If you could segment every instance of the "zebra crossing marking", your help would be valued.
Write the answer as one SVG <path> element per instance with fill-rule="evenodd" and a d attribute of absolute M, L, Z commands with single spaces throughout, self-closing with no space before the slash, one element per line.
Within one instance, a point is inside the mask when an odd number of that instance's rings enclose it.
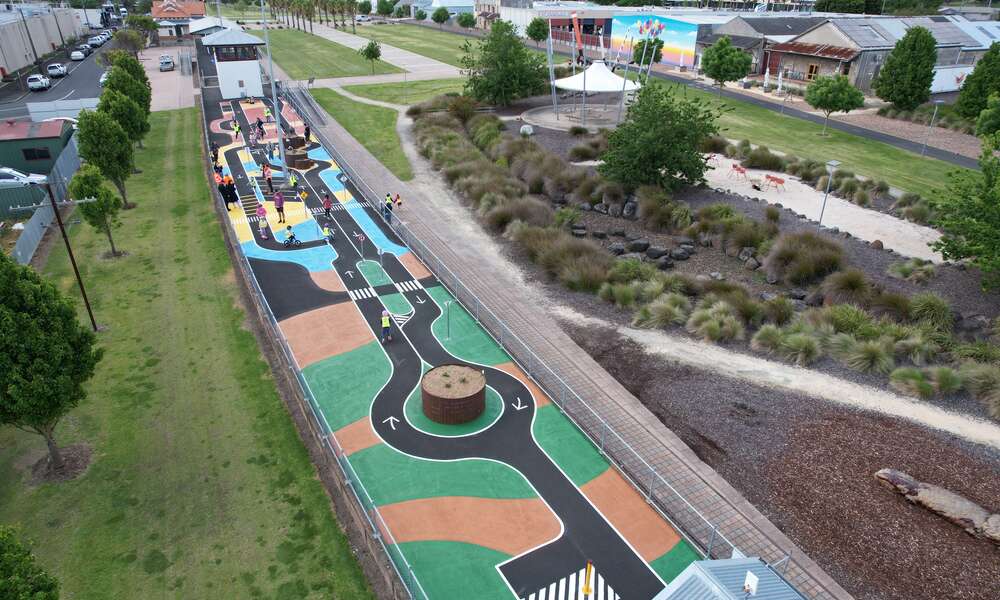
<path fill-rule="evenodd" d="M 585 595 L 583 591 L 586 575 L 586 568 L 568 575 L 526 596 L 522 596 L 520 600 L 620 600 L 620 597 L 596 570 L 592 570 L 591 577 L 591 589 L 590 594 Z"/>
<path fill-rule="evenodd" d="M 418 281 L 414 280 L 408 280 L 410 281 L 398 282 L 394 282 L 394 285 L 399 292 L 419 291 L 422 287 Z"/>
<path fill-rule="evenodd" d="M 410 319 L 413 315 L 415 313 L 411 311 L 409 313 L 402 315 L 397 314 L 393 314 L 392 317 L 394 321 L 400 327 L 406 324 Z"/>
<path fill-rule="evenodd" d="M 369 287 L 364 288 L 360 288 L 355 290 L 348 290 L 349 295 L 351 299 L 356 301 L 362 299 L 377 297 L 377 295 L 373 288 Z"/>

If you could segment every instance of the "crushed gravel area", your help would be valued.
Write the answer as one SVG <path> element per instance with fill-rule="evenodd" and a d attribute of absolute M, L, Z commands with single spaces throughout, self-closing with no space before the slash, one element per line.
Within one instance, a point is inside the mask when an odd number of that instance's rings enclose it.
<path fill-rule="evenodd" d="M 699 455 L 858 599 L 887 600 L 922 598 L 974 600 L 996 599 L 998 552 L 991 543 L 977 539 L 878 484 L 872 475 L 887 466 L 905 471 L 919 479 L 941 485 L 995 510 L 1000 494 L 1000 454 L 896 419 L 832 405 L 805 396 L 753 385 L 673 363 L 645 353 L 641 346 L 608 328 L 579 326 L 563 321 L 564 330 Z"/>
<path fill-rule="evenodd" d="M 935 126 L 928 137 L 928 129 L 926 125 L 903 120 L 889 118 L 881 116 L 874 112 L 852 113 L 831 115 L 831 118 L 861 127 L 916 142 L 921 143 L 926 139 L 929 146 L 971 158 L 978 158 L 981 151 L 981 144 L 979 139 L 975 136 Z"/>

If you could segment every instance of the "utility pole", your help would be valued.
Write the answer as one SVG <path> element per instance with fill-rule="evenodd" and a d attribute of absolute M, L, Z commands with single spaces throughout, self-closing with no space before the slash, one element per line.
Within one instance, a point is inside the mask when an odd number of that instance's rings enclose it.
<path fill-rule="evenodd" d="M 24 13 L 23 7 L 19 7 L 19 12 L 23 22 L 26 34 L 34 56 L 34 64 L 41 74 L 41 70 L 37 53 Z"/>
<path fill-rule="evenodd" d="M 61 43 L 63 50 L 67 52 L 68 56 L 68 49 L 66 48 L 66 44 L 65 39 L 61 31 L 61 28 L 58 22 L 58 15 L 56 12 L 56 7 L 53 6 L 50 10 L 53 16 L 57 31 L 60 37 Z"/>
<path fill-rule="evenodd" d="M 280 159 L 285 182 L 288 182 L 288 166 L 286 160 L 283 136 L 283 129 L 281 119 L 281 108 L 279 105 L 274 74 L 272 52 L 269 41 L 269 26 L 266 15 L 265 10 L 264 0 L 260 0 L 261 14 L 264 26 L 266 51 L 268 55 L 269 75 L 272 98 L 273 111 L 277 130 Z"/>

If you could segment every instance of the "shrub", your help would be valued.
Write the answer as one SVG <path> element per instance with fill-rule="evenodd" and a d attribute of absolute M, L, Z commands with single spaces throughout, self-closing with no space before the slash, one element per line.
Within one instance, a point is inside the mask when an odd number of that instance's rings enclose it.
<path fill-rule="evenodd" d="M 909 298 L 905 295 L 896 293 L 883 292 L 876 295 L 872 300 L 870 304 L 870 308 L 877 316 L 887 316 L 899 322 L 904 322 L 910 320 L 911 310 L 911 306 Z"/>
<path fill-rule="evenodd" d="M 696 214 L 697 220 L 702 221 L 716 221 L 726 219 L 734 218 L 736 215 L 735 209 L 730 205 L 723 203 L 713 203 L 698 210 Z"/>
<path fill-rule="evenodd" d="M 1000 367 L 978 363 L 968 363 L 960 369 L 961 378 L 969 392 L 982 403 L 993 418 L 1000 419 Z"/>
<path fill-rule="evenodd" d="M 783 337 L 780 346 L 780 352 L 783 357 L 794 362 L 800 366 L 806 366 L 816 361 L 822 353 L 820 345 L 816 338 L 806 333 L 792 333 Z"/>
<path fill-rule="evenodd" d="M 847 179 L 843 179 L 837 188 L 838 193 L 843 197 L 850 199 L 861 187 L 857 179 L 853 178 L 849 178 Z"/>
<path fill-rule="evenodd" d="M 560 282 L 570 290 L 581 291 L 592 293 L 597 292 L 606 281 L 608 268 L 607 261 L 594 260 L 592 256 L 584 256 L 570 259 L 559 271 L 557 277 Z"/>
<path fill-rule="evenodd" d="M 874 198 L 882 197 L 888 194 L 890 189 L 889 185 L 886 181 L 882 180 L 878 180 L 875 184 L 872 189 L 872 194 Z"/>
<path fill-rule="evenodd" d="M 474 99 L 468 96 L 458 96 L 451 99 L 448 105 L 448 113 L 464 124 L 475 115 L 476 103 Z"/>
<path fill-rule="evenodd" d="M 921 196 L 918 194 L 910 192 L 906 192 L 894 203 L 892 208 L 895 209 L 903 208 L 911 206 L 921 201 Z"/>
<path fill-rule="evenodd" d="M 598 151 L 587 144 L 581 144 L 575 146 L 570 150 L 569 155 L 570 160 L 576 162 L 596 159 L 599 155 Z"/>
<path fill-rule="evenodd" d="M 847 333 L 837 333 L 828 337 L 825 341 L 824 346 L 831 355 L 842 361 L 846 361 L 857 344 L 857 340 L 851 335 Z"/>
<path fill-rule="evenodd" d="M 761 146 L 752 150 L 742 162 L 743 167 L 775 171 L 783 171 L 784 167 L 784 161 L 781 157 L 770 152 L 768 148 Z"/>
<path fill-rule="evenodd" d="M 691 308 L 690 302 L 685 296 L 675 293 L 668 293 L 660 296 L 641 310 L 634 321 L 635 325 L 643 327 L 664 327 L 671 324 L 682 325 L 686 322 Z"/>
<path fill-rule="evenodd" d="M 911 316 L 915 321 L 923 323 L 942 331 L 951 331 L 954 321 L 950 306 L 945 300 L 935 294 L 927 292 L 914 295 L 911 299 Z"/>
<path fill-rule="evenodd" d="M 616 182 L 606 180 L 600 185 L 599 190 L 603 202 L 608 205 L 622 204 L 624 202 L 625 194 L 624 186 Z"/>
<path fill-rule="evenodd" d="M 699 282 L 688 275 L 677 273 L 666 274 L 658 272 L 654 275 L 663 283 L 663 287 L 666 292 L 671 292 L 683 294 L 687 296 L 696 296 L 700 290 Z"/>
<path fill-rule="evenodd" d="M 852 199 L 853 203 L 860 206 L 865 207 L 869 206 L 871 201 L 869 194 L 864 190 L 859 190 L 853 193 Z"/>
<path fill-rule="evenodd" d="M 914 283 L 923 284 L 933 278 L 936 273 L 936 267 L 928 261 L 914 258 L 904 261 L 894 263 L 887 269 L 887 273 L 892 277 L 909 281 Z"/>
<path fill-rule="evenodd" d="M 846 364 L 851 368 L 863 372 L 869 373 L 888 374 L 894 368 L 894 358 L 891 345 L 882 340 L 857 341 L 846 357 Z"/>
<path fill-rule="evenodd" d="M 705 138 L 700 142 L 699 149 L 701 153 L 711 153 L 724 154 L 729 144 L 727 140 L 723 137 L 714 135 Z"/>
<path fill-rule="evenodd" d="M 777 297 L 766 301 L 763 304 L 764 319 L 768 322 L 780 326 L 787 324 L 793 317 L 795 313 L 794 303 L 790 299 L 783 297 Z"/>
<path fill-rule="evenodd" d="M 903 355 L 916 365 L 923 366 L 936 357 L 940 350 L 940 346 L 933 340 L 922 334 L 918 333 L 895 342 L 894 351 L 898 354 Z"/>
<path fill-rule="evenodd" d="M 549 206 L 533 198 L 522 197 L 499 204 L 487 212 L 485 216 L 486 223 L 495 231 L 504 231 L 514 220 L 537 226 L 546 226 L 552 223 L 553 217 L 553 211 Z"/>
<path fill-rule="evenodd" d="M 769 353 L 777 352 L 781 345 L 784 335 L 778 326 L 771 324 L 766 324 L 759 329 L 751 339 L 751 348 L 757 351 L 761 351 Z"/>
<path fill-rule="evenodd" d="M 952 368 L 944 366 L 927 368 L 925 371 L 928 380 L 938 394 L 946 395 L 958 392 L 962 388 L 963 382 L 961 376 Z"/>
<path fill-rule="evenodd" d="M 927 224 L 931 217 L 931 210 L 929 205 L 926 202 L 922 201 L 918 203 L 903 209 L 903 217 L 912 222 L 920 224 Z"/>
<path fill-rule="evenodd" d="M 573 136 L 578 137 L 590 134 L 589 133 L 589 129 L 585 127 L 579 126 L 573 126 L 569 128 L 569 133 Z"/>
<path fill-rule="evenodd" d="M 761 303 L 751 298 L 746 292 L 741 290 L 741 292 L 732 293 L 725 296 L 725 301 L 730 305 L 737 316 L 741 319 L 744 324 L 753 327 L 760 325 L 764 318 L 764 309 Z"/>
<path fill-rule="evenodd" d="M 636 291 L 634 286 L 630 284 L 613 284 L 611 290 L 611 295 L 614 302 L 618 307 L 625 308 L 631 307 L 635 304 L 636 296 Z"/>
<path fill-rule="evenodd" d="M 978 341 L 964 344 L 959 344 L 951 348 L 952 355 L 957 358 L 971 360 L 984 363 L 992 363 L 1000 365 L 1000 346 L 995 345 L 984 341 Z"/>
<path fill-rule="evenodd" d="M 849 269 L 830 274 L 824 280 L 821 286 L 821 290 L 824 295 L 824 302 L 828 304 L 853 304 L 857 306 L 864 306 L 868 301 L 871 295 L 871 287 L 863 272 L 857 269 Z"/>
<path fill-rule="evenodd" d="M 911 367 L 904 367 L 893 370 L 890 376 L 890 386 L 904 394 L 917 397 L 924 399 L 930 398 L 934 393 L 934 388 L 932 384 L 928 382 L 925 374 L 922 370 Z"/>
<path fill-rule="evenodd" d="M 546 228 L 534 226 L 530 226 L 520 222 L 516 227 L 511 226 L 508 230 L 508 235 L 519 244 L 525 251 L 529 259 L 533 262 L 537 262 L 538 258 L 553 244 L 556 238 L 551 230 Z"/>
<path fill-rule="evenodd" d="M 768 205 L 765 210 L 765 218 L 767 222 L 777 225 L 780 221 L 781 214 L 781 210 L 774 206 Z"/>
<path fill-rule="evenodd" d="M 828 185 L 832 186 L 829 176 L 823 175 L 817 179 L 814 186 L 817 191 L 822 192 L 826 192 Z"/>
<path fill-rule="evenodd" d="M 579 218 L 581 214 L 578 209 L 571 207 L 561 207 L 555 211 L 554 222 L 557 227 L 564 228 L 570 228 Z"/>
<path fill-rule="evenodd" d="M 671 231 L 683 229 L 691 224 L 691 209 L 686 203 L 673 202 L 663 189 L 652 186 L 642 186 L 636 192 L 638 203 L 638 216 L 642 221 L 644 226 L 655 231 Z"/>
<path fill-rule="evenodd" d="M 839 304 L 825 307 L 821 314 L 821 319 L 830 324 L 836 333 L 847 333 L 853 336 L 867 337 L 867 332 L 874 330 L 875 323 L 872 317 L 860 307 L 850 304 Z"/>
<path fill-rule="evenodd" d="M 543 246 L 537 256 L 536 262 L 551 276 L 558 276 L 567 265 L 573 264 L 580 259 L 589 260 L 610 267 L 611 258 L 602 248 L 591 241 L 575 238 L 564 232 L 557 230 L 549 230 L 554 239 L 548 244 Z"/>
<path fill-rule="evenodd" d="M 652 278 L 656 272 L 656 268 L 652 264 L 646 263 L 634 258 L 616 260 L 610 269 L 608 275 L 609 281 L 613 283 L 628 283 L 634 281 L 646 281 Z"/>
<path fill-rule="evenodd" d="M 833 173 L 833 177 L 834 181 L 841 181 L 845 179 L 851 179 L 855 178 L 855 174 L 851 171 L 846 169 L 836 169 Z"/>
<path fill-rule="evenodd" d="M 710 307 L 694 310 L 687 322 L 686 327 L 689 332 L 697 335 L 706 341 L 721 341 L 737 339 L 743 339 L 746 330 L 739 318 L 734 314 L 731 306 L 723 301 L 718 301 Z"/>
<path fill-rule="evenodd" d="M 592 205 L 598 203 L 600 199 L 597 193 L 601 180 L 599 177 L 588 176 L 581 179 L 574 192 L 575 197 L 578 201 Z"/>
<path fill-rule="evenodd" d="M 811 232 L 785 234 L 777 239 L 764 261 L 768 274 L 780 280 L 799 285 L 809 284 L 839 269 L 842 263 L 842 251 L 839 245 Z"/>

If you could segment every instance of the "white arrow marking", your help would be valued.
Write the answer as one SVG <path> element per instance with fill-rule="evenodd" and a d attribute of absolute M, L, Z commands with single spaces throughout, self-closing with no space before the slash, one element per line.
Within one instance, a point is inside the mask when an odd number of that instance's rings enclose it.
<path fill-rule="evenodd" d="M 522 404 L 520 397 L 516 397 L 517 403 L 512 403 L 512 407 L 516 410 L 519 411 L 529 407 L 525 404 Z"/>
<path fill-rule="evenodd" d="M 349 278 L 353 279 L 354 275 L 354 274 L 353 270 L 349 270 L 347 271 L 346 272 L 346 276 L 347 274 Z"/>
<path fill-rule="evenodd" d="M 382 422 L 383 424 L 388 422 L 393 431 L 397 430 L 396 429 L 395 423 L 399 421 L 397 418 L 393 416 L 389 416 L 389 417 L 383 420 Z"/>
<path fill-rule="evenodd" d="M 425 300 L 424 300 L 419 296 L 415 298 L 416 303 L 421 304 L 425 303 Z"/>

